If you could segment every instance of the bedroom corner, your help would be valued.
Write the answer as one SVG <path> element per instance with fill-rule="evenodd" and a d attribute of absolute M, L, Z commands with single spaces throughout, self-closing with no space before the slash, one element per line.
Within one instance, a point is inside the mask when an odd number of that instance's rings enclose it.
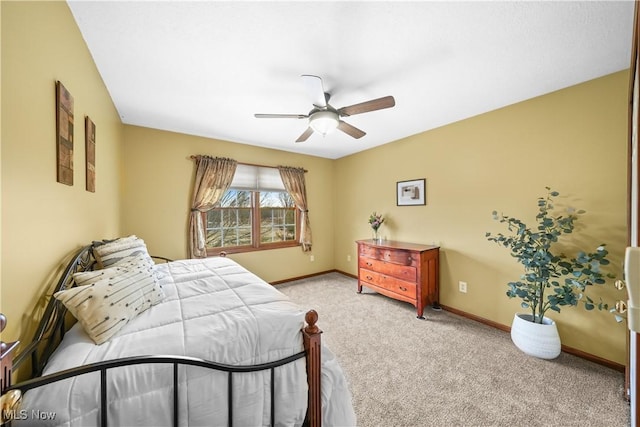
<path fill-rule="evenodd" d="M 312 252 L 303 252 L 299 246 L 286 248 L 231 254 L 229 256 L 268 282 L 273 282 L 326 271 L 334 269 L 333 248 L 333 210 L 334 204 L 332 194 L 333 160 L 190 135 L 128 125 L 125 128 L 125 142 L 123 150 L 123 178 L 125 183 L 122 200 L 122 232 L 126 234 L 136 234 L 144 238 L 152 252 L 175 259 L 185 258 L 187 254 L 187 220 L 193 182 L 194 165 L 190 155 L 204 155 L 228 157 L 243 163 L 276 166 L 280 165 L 301 167 L 307 170 L 306 177 L 313 242 Z"/>
<path fill-rule="evenodd" d="M 561 203 L 586 210 L 581 238 L 595 244 L 606 243 L 619 278 L 626 239 L 626 151 L 628 71 L 623 71 L 503 108 L 336 160 L 334 188 L 336 206 L 342 207 L 335 217 L 336 249 L 336 269 L 357 275 L 356 239 L 371 238 L 367 219 L 373 210 L 383 214 L 386 220 L 381 229 L 382 235 L 390 239 L 416 243 L 440 245 L 440 304 L 506 326 L 511 324 L 513 313 L 519 309 L 519 303 L 506 297 L 507 283 L 518 278 L 521 272 L 510 256 L 486 241 L 485 233 L 496 229 L 491 213 L 495 210 L 530 219 L 536 212 L 535 199 L 545 194 L 545 186 L 551 186 L 565 195 Z M 592 316 L 581 308 L 561 311 L 560 333 L 566 346 L 624 365 L 626 356 L 625 325 L 616 323 L 610 313 L 602 312 Z M 396 206 L 396 182 L 426 177 L 426 206 Z M 609 301 L 627 298 L 611 286 L 596 293 Z M 459 291 L 458 281 L 468 283 L 467 294 Z"/>

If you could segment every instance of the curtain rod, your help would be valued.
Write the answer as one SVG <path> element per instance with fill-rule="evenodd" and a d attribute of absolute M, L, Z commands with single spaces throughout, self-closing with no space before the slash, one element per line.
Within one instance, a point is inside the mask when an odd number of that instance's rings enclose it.
<path fill-rule="evenodd" d="M 271 166 L 259 164 L 247 163 L 242 162 L 238 162 L 236 163 L 249 166 L 264 167 L 276 168 L 276 166 Z M 189 158 L 189 159 L 194 160 L 199 156 L 191 155 Z M 308 171 L 309 170 L 303 169 L 304 173 L 307 173 Z"/>

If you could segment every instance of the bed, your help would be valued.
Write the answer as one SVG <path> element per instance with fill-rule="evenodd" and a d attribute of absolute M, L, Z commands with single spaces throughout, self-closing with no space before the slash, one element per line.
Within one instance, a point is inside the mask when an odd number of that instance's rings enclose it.
<path fill-rule="evenodd" d="M 15 384 L 10 384 L 11 368 L 3 370 L 3 399 L 19 390 L 22 396 L 20 406 L 2 410 L 4 418 L 13 418 L 12 425 L 91 426 L 237 425 L 242 426 L 282 425 L 355 425 L 355 417 L 345 377 L 334 355 L 321 344 L 316 312 L 303 310 L 272 286 L 227 257 L 170 261 L 149 266 L 153 279 L 144 298 L 145 307 L 126 321 L 111 321 L 124 324 L 108 339 L 96 338 L 94 330 L 77 311 L 78 301 L 98 300 L 96 282 L 81 284 L 88 277 L 97 277 L 118 268 L 130 273 L 133 268 L 125 263 L 133 257 L 116 257 L 116 265 L 100 265 L 96 251 L 103 243 L 95 242 L 80 251 L 69 264 L 55 290 L 34 338 L 14 360 L 14 368 L 30 359 L 34 378 Z M 67 310 L 80 320 L 67 330 L 64 319 Z M 122 282 L 122 272 L 117 272 L 108 284 L 113 288 L 113 281 Z M 114 326 L 108 325 L 102 329 L 111 330 Z M 142 282 L 134 277 L 135 286 Z M 92 307 L 92 316 L 99 310 Z"/>

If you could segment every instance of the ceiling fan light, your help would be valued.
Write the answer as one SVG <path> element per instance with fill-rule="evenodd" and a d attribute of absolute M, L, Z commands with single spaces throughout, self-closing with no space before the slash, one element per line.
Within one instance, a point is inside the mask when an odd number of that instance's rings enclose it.
<path fill-rule="evenodd" d="M 321 133 L 323 136 L 331 132 L 338 127 L 339 120 L 338 116 L 335 112 L 329 111 L 319 111 L 311 115 L 309 124 L 312 129 L 317 132 Z"/>

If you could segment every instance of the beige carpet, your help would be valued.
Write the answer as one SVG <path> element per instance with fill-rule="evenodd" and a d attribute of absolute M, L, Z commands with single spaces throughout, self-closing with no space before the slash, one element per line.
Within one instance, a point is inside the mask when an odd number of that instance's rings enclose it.
<path fill-rule="evenodd" d="M 426 308 L 424 320 L 417 320 L 414 306 L 387 298 L 369 290 L 357 295 L 356 280 L 338 273 L 331 273 L 276 286 L 305 308 L 317 309 L 324 341 L 339 359 L 349 382 L 359 427 L 414 426 L 629 426 L 629 405 L 623 396 L 624 374 L 565 353 L 551 362 L 523 355 L 512 343 L 508 333 L 450 313 Z"/>

